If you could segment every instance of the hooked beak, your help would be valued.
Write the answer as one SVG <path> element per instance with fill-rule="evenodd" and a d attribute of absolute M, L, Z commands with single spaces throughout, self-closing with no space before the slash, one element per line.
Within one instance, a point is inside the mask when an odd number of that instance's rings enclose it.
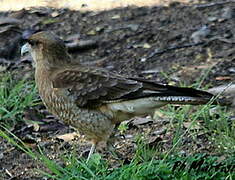
<path fill-rule="evenodd" d="M 30 50 L 31 48 L 29 43 L 24 44 L 21 48 L 21 56 L 25 55 L 26 53 L 30 52 Z"/>

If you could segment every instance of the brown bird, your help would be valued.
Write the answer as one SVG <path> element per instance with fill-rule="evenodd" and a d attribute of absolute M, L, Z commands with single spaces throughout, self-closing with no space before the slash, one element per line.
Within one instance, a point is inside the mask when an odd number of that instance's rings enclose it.
<path fill-rule="evenodd" d="M 88 158 L 89 159 L 94 150 L 97 145 L 106 145 L 107 141 L 113 132 L 115 125 L 134 116 L 147 115 L 152 115 L 156 109 L 167 104 L 190 104 L 195 105 L 208 103 L 215 96 L 206 92 L 189 88 L 183 88 L 160 84 L 153 81 L 135 77 L 127 77 L 96 67 L 85 66 L 73 61 L 67 52 L 64 42 L 56 36 L 50 32 L 38 32 L 27 39 L 28 43 L 22 47 L 22 54 L 29 50 L 36 64 L 35 79 L 42 101 L 50 112 L 66 123 L 75 127 L 82 133 L 92 142 L 92 146 Z"/>

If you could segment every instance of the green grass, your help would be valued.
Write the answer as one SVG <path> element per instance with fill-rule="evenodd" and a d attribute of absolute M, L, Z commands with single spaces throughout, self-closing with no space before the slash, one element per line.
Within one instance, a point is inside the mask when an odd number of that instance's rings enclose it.
<path fill-rule="evenodd" d="M 38 169 L 37 171 L 41 172 L 43 176 L 58 180 L 133 180 L 164 179 L 176 179 L 189 180 L 193 179 L 197 180 L 202 179 L 235 179 L 235 123 L 229 120 L 230 115 L 225 108 L 212 105 L 198 106 L 196 108 L 192 106 L 182 106 L 178 109 L 170 105 L 161 111 L 164 115 L 170 118 L 170 129 L 174 129 L 172 144 L 170 148 L 164 151 L 157 149 L 149 149 L 144 142 L 142 137 L 137 135 L 136 141 L 137 147 L 135 154 L 131 162 L 127 164 L 121 162 L 119 167 L 115 168 L 99 154 L 94 154 L 87 164 L 85 159 L 78 159 L 78 154 L 69 152 L 61 157 L 60 162 L 51 159 L 45 155 L 43 150 L 39 146 L 37 151 L 33 151 L 7 129 L 22 121 L 22 114 L 25 108 L 34 106 L 37 99 L 37 92 L 33 82 L 26 82 L 24 81 L 14 82 L 10 76 L 6 76 L 0 80 L 0 126 L 1 124 L 0 136 L 35 160 L 43 164 L 48 171 Z M 183 150 L 183 138 L 186 136 L 196 141 L 198 133 L 202 133 L 206 134 L 209 141 L 213 144 L 214 148 L 210 154 L 191 152 L 186 156 L 180 152 Z M 127 129 L 127 124 L 123 124 L 119 129 L 123 134 Z M 194 127 L 200 120 L 200 130 Z M 191 123 L 187 129 L 185 129 L 185 122 Z M 211 109 L 216 107 L 215 112 L 211 113 Z"/>
<path fill-rule="evenodd" d="M 50 177 L 56 179 L 62 179 L 66 180 L 73 179 L 93 179 L 114 180 L 112 179 L 123 180 L 134 179 L 136 180 L 153 179 L 151 180 L 160 179 L 212 179 L 212 176 L 215 179 L 225 178 L 229 178 L 231 179 L 235 178 L 235 173 L 233 170 L 235 162 L 235 158 L 228 159 L 224 162 L 218 162 L 218 158 L 211 156 L 207 156 L 203 154 L 197 154 L 192 156 L 184 157 L 178 155 L 170 156 L 166 159 L 164 161 L 160 160 L 154 160 L 150 161 L 140 162 L 133 160 L 129 165 L 124 165 L 120 168 L 110 169 L 108 167 L 107 162 L 101 160 L 98 154 L 94 154 L 92 161 L 87 164 L 83 161 L 78 161 L 73 155 L 64 160 L 70 164 L 65 167 L 57 167 L 57 170 L 62 170 L 61 174 L 54 171 L 56 175 Z"/>
<path fill-rule="evenodd" d="M 227 179 L 231 180 L 235 178 L 235 157 L 233 156 L 225 158 L 221 162 L 220 157 L 203 154 L 196 154 L 187 156 L 177 153 L 172 154 L 163 159 L 161 158 L 152 158 L 149 160 L 137 158 L 143 151 L 138 154 L 129 164 L 124 164 L 118 168 L 110 168 L 109 162 L 102 160 L 101 155 L 95 153 L 87 164 L 85 159 L 77 159 L 77 154 L 73 153 L 69 153 L 60 158 L 62 163 L 57 163 L 56 161 L 48 159 L 39 148 L 39 152 L 33 152 L 18 139 L 8 131 L 6 129 L 6 132 L 0 131 L 0 135 L 6 139 L 12 144 L 16 146 L 24 152 L 31 156 L 34 159 L 44 164 L 50 172 L 49 173 L 41 170 L 37 170 L 43 175 L 51 179 L 60 180 L 132 180 L 147 180 L 164 179 L 168 180 L 175 179 L 191 180 L 218 179 Z M 143 148 L 140 145 L 139 148 Z"/>
<path fill-rule="evenodd" d="M 36 101 L 37 93 L 37 91 L 33 82 L 19 81 L 17 82 L 12 79 L 12 77 L 8 74 L 1 77 L 0 78 L 0 124 L 10 127 L 12 127 L 20 121 L 22 121 L 22 114 L 26 107 L 32 107 Z"/>
<path fill-rule="evenodd" d="M 183 138 L 186 134 L 193 139 L 197 139 L 196 137 L 199 133 L 208 134 L 208 140 L 213 143 L 216 148 L 216 152 L 224 153 L 235 154 L 235 122 L 233 122 L 228 118 L 232 115 L 226 111 L 226 107 L 221 107 L 213 105 L 209 105 L 199 106 L 195 107 L 187 105 L 188 106 L 183 106 L 177 109 L 170 105 L 168 106 L 168 110 L 160 111 L 168 117 L 171 117 L 171 125 L 175 130 L 174 138 L 173 143 L 174 148 L 180 151 L 181 142 Z M 190 126 L 185 131 L 184 123 L 190 123 Z M 210 112 L 214 108 L 216 112 Z M 198 126 L 198 121 L 202 122 Z"/>

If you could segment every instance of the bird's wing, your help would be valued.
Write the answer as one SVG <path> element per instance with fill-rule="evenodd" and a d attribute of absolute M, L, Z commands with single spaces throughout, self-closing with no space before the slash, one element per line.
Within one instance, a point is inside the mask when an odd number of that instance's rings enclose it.
<path fill-rule="evenodd" d="M 157 83 L 156 81 L 143 79 L 144 78 L 134 78 L 136 77 L 130 79 L 135 80 L 143 83 L 143 89 L 146 90 L 151 90 L 158 93 L 156 94 L 159 96 L 185 96 L 189 97 L 212 98 L 213 96 L 212 94 L 205 91 L 198 90 L 193 88 L 183 87 L 179 87 L 163 84 Z"/>
<path fill-rule="evenodd" d="M 74 69 L 68 69 L 58 73 L 54 74 L 51 78 L 54 88 L 67 88 L 69 95 L 73 96 L 76 100 L 76 103 L 81 107 L 98 104 L 110 101 L 115 101 L 120 100 L 124 97 L 128 97 L 128 94 L 135 92 L 142 88 L 142 83 L 135 80 L 128 79 L 124 77 L 102 70 L 93 69 L 88 67 L 84 68 L 81 68 Z"/>
<path fill-rule="evenodd" d="M 192 97 L 200 99 L 205 99 L 207 103 L 207 100 L 213 97 L 213 95 L 204 91 L 196 90 L 192 88 L 183 88 L 160 84 L 159 84 L 154 81 L 138 78 L 129 78 L 125 77 L 100 69 L 85 67 L 82 67 L 74 69 L 66 69 L 55 74 L 51 77 L 54 88 L 60 88 L 67 89 L 69 95 L 73 97 L 76 101 L 77 105 L 81 107 L 98 105 L 103 103 L 107 103 L 120 101 L 125 100 L 135 99 L 147 97 L 168 97 L 162 100 L 165 101 L 169 101 L 169 103 L 173 103 L 174 99 L 170 98 L 171 97 Z M 175 100 L 177 103 L 177 98 Z"/>

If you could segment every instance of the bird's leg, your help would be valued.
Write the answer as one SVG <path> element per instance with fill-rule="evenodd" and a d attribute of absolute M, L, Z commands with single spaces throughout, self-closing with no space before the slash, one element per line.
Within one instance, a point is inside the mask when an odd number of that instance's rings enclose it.
<path fill-rule="evenodd" d="M 116 159 L 120 159 L 119 153 L 115 150 L 115 148 L 113 144 L 109 144 L 107 148 L 108 148 L 108 151 L 111 155 L 112 156 Z"/>
<path fill-rule="evenodd" d="M 114 136 L 118 133 L 118 127 L 120 124 L 121 123 L 117 124 L 116 123 L 114 130 L 107 141 L 107 149 L 110 154 L 116 159 L 120 159 L 121 157 L 120 153 L 117 152 L 114 146 L 115 142 L 116 141 L 118 140 L 118 136 Z"/>
<path fill-rule="evenodd" d="M 112 156 L 116 159 L 122 159 L 122 157 L 120 153 L 116 150 L 114 144 L 115 140 L 119 139 L 113 135 L 112 138 L 111 136 L 107 143 L 107 149 L 108 151 L 111 155 Z"/>
<path fill-rule="evenodd" d="M 86 160 L 87 164 L 91 156 L 94 152 L 96 147 L 96 143 L 92 143 L 92 145 L 88 155 L 87 162 Z"/>

